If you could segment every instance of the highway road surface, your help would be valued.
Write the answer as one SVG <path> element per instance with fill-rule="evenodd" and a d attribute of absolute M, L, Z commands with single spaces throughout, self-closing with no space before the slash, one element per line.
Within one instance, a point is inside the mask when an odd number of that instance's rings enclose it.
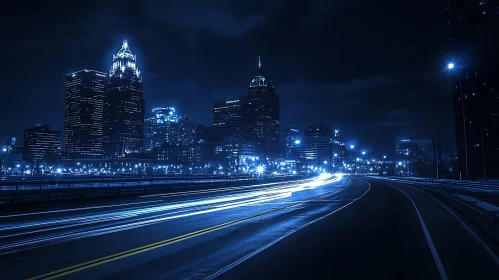
<path fill-rule="evenodd" d="M 367 177 L 328 177 L 324 177 L 291 182 L 252 186 L 224 187 L 215 189 L 102 200 L 39 204 L 13 208 L 0 208 L 0 279 L 289 279 L 499 279 L 497 247 L 457 210 L 425 189 L 390 181 Z"/>

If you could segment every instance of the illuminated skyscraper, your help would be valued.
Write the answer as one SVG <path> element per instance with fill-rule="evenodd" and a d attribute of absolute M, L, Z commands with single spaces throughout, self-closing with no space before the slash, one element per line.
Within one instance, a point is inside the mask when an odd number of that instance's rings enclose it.
<path fill-rule="evenodd" d="M 175 107 L 157 107 L 152 109 L 152 115 L 148 117 L 144 121 L 144 151 L 149 151 L 154 148 L 163 146 L 167 142 L 171 144 L 176 144 L 177 140 L 177 128 L 179 119 L 175 112 Z"/>
<path fill-rule="evenodd" d="M 57 163 L 60 152 L 60 148 L 61 132 L 57 131 L 50 130 L 49 126 L 40 124 L 35 127 L 29 129 L 25 129 L 24 134 L 24 143 L 23 160 L 29 162 L 34 162 L 39 163 L 44 162 L 53 163 Z"/>
<path fill-rule="evenodd" d="M 283 129 L 282 133 L 282 137 L 284 142 L 282 145 L 283 149 L 284 147 L 283 155 L 285 158 L 290 159 L 296 160 L 299 159 L 299 148 L 302 143 L 303 139 L 303 137 L 301 133 L 300 133 L 298 129 L 288 127 Z"/>
<path fill-rule="evenodd" d="M 299 145 L 300 155 L 300 159 L 303 160 L 314 162 L 321 165 L 326 161 L 326 165 L 329 165 L 333 156 L 333 144 L 331 130 L 327 126 L 321 125 L 313 125 L 311 124 L 304 128 L 304 134 L 303 141 Z"/>
<path fill-rule="evenodd" d="M 258 66 L 259 71 L 258 75 L 254 77 L 246 91 L 245 97 L 254 107 L 257 120 L 257 135 L 260 148 L 263 153 L 268 156 L 279 156 L 280 132 L 280 111 L 279 98 L 272 83 L 264 74 L 261 65 L 260 58 L 259 60 Z"/>
<path fill-rule="evenodd" d="M 177 138 L 177 145 L 190 145 L 194 143 L 195 141 L 195 123 L 190 120 L 190 118 L 184 116 L 179 119 L 178 125 L 176 130 Z"/>
<path fill-rule="evenodd" d="M 499 39 L 499 0 L 448 0 L 449 45 L 453 59 L 449 65 L 453 80 L 453 90 L 454 110 L 459 166 L 462 179 L 491 178 L 499 178 L 499 78 Z"/>
<path fill-rule="evenodd" d="M 103 148 L 106 157 L 123 157 L 127 154 L 141 152 L 143 144 L 144 106 L 145 101 L 143 96 L 142 81 L 139 70 L 136 63 L 136 55 L 133 55 L 129 48 L 127 41 L 124 40 L 121 48 L 116 55 L 113 55 L 113 63 L 110 70 L 104 100 L 103 137 Z"/>
<path fill-rule="evenodd" d="M 95 158 L 102 157 L 102 132 L 104 89 L 107 74 L 92 70 L 83 70 L 66 75 L 66 89 L 65 108 L 64 131 L 64 142 L 65 152 L 76 158 Z"/>
<path fill-rule="evenodd" d="M 233 100 L 221 101 L 215 102 L 214 109 L 213 130 L 223 138 L 224 146 L 224 151 L 225 151 L 232 156 L 237 156 L 254 155 L 257 144 L 257 125 L 254 107 L 243 98 Z"/>

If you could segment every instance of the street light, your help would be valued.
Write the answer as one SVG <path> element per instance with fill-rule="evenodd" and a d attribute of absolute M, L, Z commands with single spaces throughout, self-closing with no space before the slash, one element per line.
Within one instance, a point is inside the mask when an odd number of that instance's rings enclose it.
<path fill-rule="evenodd" d="M 258 166 L 256 170 L 258 174 L 262 177 L 262 175 L 264 171 L 264 166 L 260 165 L 261 166 Z"/>
<path fill-rule="evenodd" d="M 465 161 L 466 179 L 468 180 L 468 153 L 467 141 L 466 126 L 466 121 L 464 103 L 464 95 L 461 80 L 458 76 L 457 79 L 459 84 L 461 95 L 461 104 L 462 108 L 463 124 L 464 139 L 465 153 Z M 453 62 L 449 62 L 451 63 L 448 63 L 447 68 L 450 70 L 454 69 L 455 65 Z"/>

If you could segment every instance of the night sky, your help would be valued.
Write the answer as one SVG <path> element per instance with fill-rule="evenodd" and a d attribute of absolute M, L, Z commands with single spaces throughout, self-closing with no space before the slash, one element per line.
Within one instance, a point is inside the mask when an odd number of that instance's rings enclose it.
<path fill-rule="evenodd" d="M 33 1 L 16 6 L 4 6 L 0 19 L 3 28 L 0 44 L 2 59 L 0 91 L 0 136 L 22 136 L 23 129 L 39 123 L 46 123 L 57 129 L 63 129 L 65 85 L 65 74 L 86 68 L 107 72 L 112 63 L 112 54 L 118 51 L 124 38 L 128 39 L 131 50 L 137 57 L 142 76 L 147 109 L 161 105 L 175 105 L 178 113 L 207 124 L 212 124 L 212 108 L 214 100 L 241 96 L 256 72 L 259 54 L 266 73 L 273 81 L 281 100 L 281 125 L 304 126 L 309 123 L 323 124 L 340 129 L 343 136 L 368 150 L 373 155 L 392 152 L 397 137 L 435 137 L 438 133 L 443 140 L 454 146 L 454 127 L 450 78 L 444 67 L 448 59 L 446 1 L 438 0 L 402 1 L 398 0 L 370 1 L 365 0 L 239 1 L 146 1 L 105 1 L 101 3 L 86 1 L 43 2 Z"/>

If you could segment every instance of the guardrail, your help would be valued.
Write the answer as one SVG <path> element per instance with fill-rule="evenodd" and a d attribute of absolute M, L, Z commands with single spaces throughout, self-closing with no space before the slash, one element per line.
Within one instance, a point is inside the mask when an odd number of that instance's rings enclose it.
<path fill-rule="evenodd" d="M 420 181 L 422 182 L 443 183 L 447 184 L 464 185 L 479 185 L 498 186 L 499 188 L 499 181 L 492 180 L 488 181 L 482 180 L 466 180 L 444 179 L 427 178 L 415 177 L 397 177 L 393 176 L 389 178 L 394 178 L 402 180 Z"/>
<path fill-rule="evenodd" d="M 234 186 L 256 182 L 262 183 L 277 182 L 287 180 L 296 180 L 299 176 L 292 177 L 258 178 L 254 177 L 222 178 L 217 179 L 211 178 L 193 178 L 190 180 L 176 178 L 173 181 L 169 178 L 150 180 L 144 180 L 128 182 L 104 182 L 108 185 L 96 185 L 94 181 L 85 187 L 81 187 L 81 182 L 71 182 L 68 184 L 62 184 L 57 187 L 41 188 L 29 188 L 10 190 L 0 191 L 0 204 L 41 201 L 64 200 L 79 198 L 141 194 L 171 192 L 193 188 L 212 188 L 218 186 L 225 186 L 229 185 Z"/>
<path fill-rule="evenodd" d="M 248 178 L 254 178 L 256 177 L 244 176 L 221 176 L 213 177 L 151 177 L 129 178 L 102 178 L 71 180 L 36 181 L 32 182 L 28 181 L 6 182 L 0 183 L 0 192 L 5 191 L 14 191 L 34 190 L 70 188 L 82 188 L 105 187 L 118 187 L 163 184 L 184 184 L 192 182 L 221 182 L 239 180 L 245 180 Z M 289 178 L 289 176 L 280 176 L 277 178 Z"/>
<path fill-rule="evenodd" d="M 43 182 L 68 182 L 84 181 L 93 180 L 109 180 L 111 181 L 129 179 L 142 179 L 173 178 L 171 179 L 178 178 L 184 179 L 191 178 L 198 178 L 202 177 L 207 178 L 222 178 L 228 176 L 216 175 L 178 175 L 156 176 L 147 175 L 141 176 L 134 176 L 126 175 L 114 176 L 104 175 L 100 176 L 86 175 L 72 175 L 68 176 L 64 175 L 56 175 L 52 176 L 49 175 L 45 176 L 28 176 L 22 177 L 14 176 L 0 177 L 0 186 L 7 183 L 13 183 L 30 182 L 34 183 Z M 235 175 L 234 178 L 239 176 Z"/>
<path fill-rule="evenodd" d="M 460 180 L 438 179 L 427 178 L 409 177 L 389 177 L 387 178 L 403 181 L 420 182 L 426 184 L 441 185 L 461 188 L 464 189 L 468 188 L 469 189 L 482 189 L 494 191 L 499 191 L 499 182 L 483 181 Z"/>

